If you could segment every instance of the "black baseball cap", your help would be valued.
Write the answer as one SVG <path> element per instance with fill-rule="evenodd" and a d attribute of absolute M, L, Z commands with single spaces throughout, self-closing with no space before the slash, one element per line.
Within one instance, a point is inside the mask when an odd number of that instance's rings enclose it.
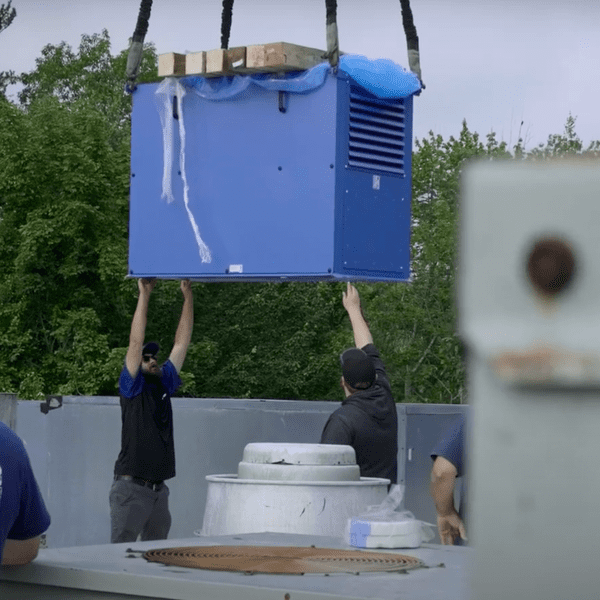
<path fill-rule="evenodd" d="M 148 355 L 154 356 L 155 357 L 158 353 L 160 349 L 159 344 L 155 342 L 147 342 L 149 343 L 145 344 L 142 350 L 142 354 L 143 356 Z"/>
<path fill-rule="evenodd" d="M 351 387 L 355 389 L 361 390 L 370 388 L 376 380 L 376 371 L 372 360 L 364 351 L 358 348 L 350 348 L 343 353 L 340 358 L 342 366 L 342 372 L 345 382 Z"/>

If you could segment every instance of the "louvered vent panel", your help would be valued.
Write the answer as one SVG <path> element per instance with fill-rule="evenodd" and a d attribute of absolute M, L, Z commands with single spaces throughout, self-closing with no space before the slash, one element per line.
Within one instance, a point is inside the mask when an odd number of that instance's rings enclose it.
<path fill-rule="evenodd" d="M 397 175 L 404 175 L 405 138 L 405 126 L 404 103 L 402 99 L 391 102 L 368 98 L 362 94 L 355 87 L 350 93 L 348 166 L 373 171 L 391 173 Z"/>

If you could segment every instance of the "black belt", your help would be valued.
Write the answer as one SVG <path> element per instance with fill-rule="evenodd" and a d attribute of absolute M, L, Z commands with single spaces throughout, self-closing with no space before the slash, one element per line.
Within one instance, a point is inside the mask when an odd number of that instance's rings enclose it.
<path fill-rule="evenodd" d="M 160 481 L 156 482 L 145 480 L 144 479 L 127 475 L 115 475 L 115 480 L 121 480 L 130 481 L 138 485 L 152 489 L 154 491 L 159 491 L 162 487 L 165 481 Z"/>

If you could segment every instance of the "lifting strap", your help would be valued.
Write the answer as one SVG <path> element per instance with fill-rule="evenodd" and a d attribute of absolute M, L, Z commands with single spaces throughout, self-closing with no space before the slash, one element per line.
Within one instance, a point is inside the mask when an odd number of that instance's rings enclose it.
<path fill-rule="evenodd" d="M 326 0 L 326 21 L 327 57 L 332 67 L 337 67 L 339 60 L 340 51 L 339 50 L 339 43 L 337 23 L 337 4 L 336 0 Z"/>
<path fill-rule="evenodd" d="M 339 45 L 337 24 L 336 20 L 337 16 L 337 4 L 336 0 L 326 0 L 326 20 L 327 42 L 327 52 L 326 56 L 333 67 L 336 67 L 339 61 Z M 221 49 L 228 49 L 232 20 L 232 13 L 234 0 L 223 0 L 222 6 L 221 35 Z"/>
<path fill-rule="evenodd" d="M 419 41 L 409 0 L 400 0 L 403 26 L 407 42 L 409 69 L 418 77 L 424 90 L 425 86 L 422 82 L 419 53 Z M 326 0 L 326 28 L 327 52 L 325 56 L 334 68 L 338 65 L 340 52 L 339 47 L 339 40 L 337 24 L 337 0 Z M 223 0 L 223 5 L 221 27 L 221 49 L 228 49 L 232 20 L 232 13 L 234 0 Z"/>
<path fill-rule="evenodd" d="M 221 27 L 221 49 L 227 49 L 228 47 L 231 28 L 232 20 L 232 13 L 234 0 L 223 0 L 223 5 Z"/>
<path fill-rule="evenodd" d="M 152 0 L 141 0 L 140 10 L 128 57 L 126 73 L 127 80 L 126 89 L 130 93 L 134 91 L 136 86 L 135 81 L 137 77 L 142 56 L 144 39 L 147 32 L 152 4 Z M 419 42 L 410 5 L 410 0 L 400 0 L 403 25 L 407 41 L 409 68 L 419 79 L 424 90 L 425 86 L 422 82 L 419 53 Z M 325 56 L 329 61 L 332 67 L 337 67 L 340 55 L 337 22 L 337 0 L 326 0 L 326 28 L 327 52 Z M 227 49 L 231 30 L 233 6 L 234 0 L 223 0 L 223 5 L 221 27 L 221 49 Z"/>
<path fill-rule="evenodd" d="M 126 69 L 126 74 L 127 82 L 125 88 L 127 92 L 132 93 L 136 87 L 135 81 L 138 74 L 143 52 L 143 46 L 148 27 L 152 4 L 152 0 L 141 0 L 141 5 L 136 26 L 129 51 Z"/>
<path fill-rule="evenodd" d="M 410 5 L 410 0 L 400 0 L 401 10 L 403 25 L 407 42 L 407 47 L 409 66 L 410 71 L 417 75 L 423 89 L 425 89 L 425 86 L 422 81 L 419 54 L 419 41 L 415 25 L 414 24 L 412 11 Z"/>

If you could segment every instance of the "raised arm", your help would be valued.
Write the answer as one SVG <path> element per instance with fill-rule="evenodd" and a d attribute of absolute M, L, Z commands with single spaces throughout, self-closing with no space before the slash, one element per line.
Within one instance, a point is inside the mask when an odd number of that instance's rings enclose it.
<path fill-rule="evenodd" d="M 363 315 L 359 295 L 355 287 L 348 282 L 346 291 L 343 294 L 343 304 L 349 316 L 352 325 L 354 338 L 356 347 L 361 349 L 368 344 L 373 343 L 373 339 L 369 328 Z"/>
<path fill-rule="evenodd" d="M 132 321 L 130 334 L 129 345 L 125 361 L 126 366 L 132 378 L 135 378 L 140 368 L 142 357 L 142 350 L 144 342 L 149 300 L 150 296 L 155 284 L 155 279 L 138 279 L 138 285 L 139 293 L 137 306 Z"/>
<path fill-rule="evenodd" d="M 438 456 L 434 461 L 431 476 L 430 492 L 436 506 L 438 531 L 442 544 L 452 545 L 458 537 L 466 540 L 466 531 L 464 525 L 455 508 L 454 503 L 454 491 L 457 473 L 456 467 L 449 461 L 442 456 Z"/>
<path fill-rule="evenodd" d="M 181 289 L 184 299 L 182 311 L 175 337 L 174 345 L 169 358 L 179 374 L 186 356 L 187 350 L 191 340 L 194 316 L 193 307 L 193 297 L 190 280 L 181 280 Z"/>

